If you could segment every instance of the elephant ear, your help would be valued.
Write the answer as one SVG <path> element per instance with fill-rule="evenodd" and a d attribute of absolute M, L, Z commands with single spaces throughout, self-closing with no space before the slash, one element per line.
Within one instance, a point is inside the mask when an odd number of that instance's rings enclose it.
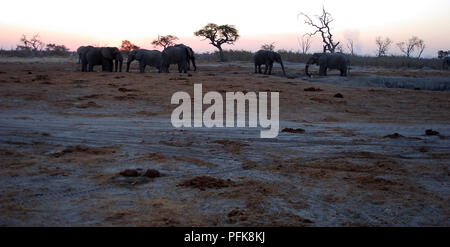
<path fill-rule="evenodd" d="M 105 47 L 103 48 L 101 48 L 101 53 L 104 58 L 111 59 L 111 60 L 114 59 L 114 50 L 113 48 Z"/>

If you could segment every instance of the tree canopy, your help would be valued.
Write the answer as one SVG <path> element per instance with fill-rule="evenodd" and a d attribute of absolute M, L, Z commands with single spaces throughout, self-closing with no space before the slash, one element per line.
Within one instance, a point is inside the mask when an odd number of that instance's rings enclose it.
<path fill-rule="evenodd" d="M 234 44 L 240 36 L 239 35 L 237 30 L 234 25 L 218 25 L 213 23 L 209 23 L 201 29 L 195 32 L 194 31 L 194 35 L 200 37 L 204 37 L 204 40 L 209 40 L 211 45 L 219 49 L 220 57 L 221 61 L 225 60 L 223 53 L 222 47 L 220 47 L 224 44 Z"/>

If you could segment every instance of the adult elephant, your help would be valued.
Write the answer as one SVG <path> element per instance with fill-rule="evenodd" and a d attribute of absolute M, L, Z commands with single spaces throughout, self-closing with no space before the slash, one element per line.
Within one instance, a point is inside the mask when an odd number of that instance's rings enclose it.
<path fill-rule="evenodd" d="M 158 72 L 161 72 L 162 52 L 155 50 L 138 49 L 130 52 L 128 56 L 127 62 L 127 66 L 126 71 L 129 72 L 130 64 L 135 60 L 139 61 L 139 65 L 140 71 L 141 73 L 145 72 L 145 68 L 147 65 L 150 66 L 154 67 L 158 69 Z"/>
<path fill-rule="evenodd" d="M 170 47 L 165 48 L 162 53 L 162 58 L 161 71 L 164 72 L 169 72 L 169 68 L 171 64 L 177 64 L 178 66 L 178 70 L 181 74 L 181 72 L 187 73 L 187 61 L 189 56 L 188 53 L 187 49 L 183 47 L 170 46 Z"/>
<path fill-rule="evenodd" d="M 80 64 L 82 60 L 82 58 L 87 51 L 91 48 L 95 48 L 92 46 L 81 46 L 77 49 L 78 59 L 79 57 L 78 63 Z"/>
<path fill-rule="evenodd" d="M 187 53 L 187 69 L 190 70 L 190 63 L 192 62 L 194 69 L 195 72 L 197 69 L 195 61 L 195 54 L 192 48 L 183 44 L 178 44 L 174 46 L 177 47 L 181 47 L 185 49 L 186 49 Z"/>
<path fill-rule="evenodd" d="M 94 66 L 98 65 L 102 65 L 102 71 L 106 71 L 113 72 L 113 69 L 116 72 L 121 72 L 122 70 L 123 58 L 121 53 L 118 48 L 114 47 L 102 47 L 98 48 L 94 47 L 88 50 L 84 56 L 82 60 L 82 71 L 87 71 L 92 72 Z M 113 60 L 115 66 L 113 67 Z M 87 65 L 88 69 L 86 70 Z"/>
<path fill-rule="evenodd" d="M 340 70 L 340 76 L 347 76 L 347 73 L 349 64 L 349 60 L 347 56 L 342 53 L 314 53 L 309 59 L 306 64 L 305 69 L 305 73 L 308 77 L 312 75 L 308 72 L 310 64 L 314 64 L 319 66 L 319 76 L 327 76 L 327 69 L 336 69 Z"/>
<path fill-rule="evenodd" d="M 259 50 L 254 56 L 253 60 L 254 60 L 255 69 L 255 73 L 262 73 L 261 69 L 261 65 L 263 64 L 265 65 L 265 69 L 264 74 L 267 74 L 267 70 L 270 76 L 274 62 L 280 63 L 283 73 L 284 77 L 286 75 L 284 67 L 281 57 L 282 56 L 278 53 L 273 51 L 263 50 Z"/>

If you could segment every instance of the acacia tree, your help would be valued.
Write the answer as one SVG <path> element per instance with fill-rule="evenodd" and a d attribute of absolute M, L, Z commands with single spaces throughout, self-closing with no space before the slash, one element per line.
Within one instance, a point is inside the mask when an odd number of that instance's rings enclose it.
<path fill-rule="evenodd" d="M 420 51 L 419 58 L 425 48 L 424 41 L 420 39 L 416 36 L 412 36 L 408 41 L 404 41 L 397 43 L 397 45 L 401 52 L 407 56 L 409 58 L 411 55 L 415 50 L 415 49 L 419 49 Z"/>
<path fill-rule="evenodd" d="M 441 59 L 449 56 L 450 52 L 450 51 L 446 51 L 440 50 L 438 52 L 438 58 Z"/>
<path fill-rule="evenodd" d="M 326 11 L 324 6 L 321 15 L 315 15 L 315 21 L 305 13 L 300 13 L 298 16 L 302 15 L 304 18 L 304 23 L 314 28 L 315 30 L 314 32 L 308 33 L 309 36 L 313 36 L 317 34 L 321 34 L 322 41 L 324 44 L 323 48 L 323 52 L 329 51 L 333 54 L 338 46 L 339 46 L 340 42 L 335 42 L 333 39 L 333 34 L 331 33 L 331 29 L 330 25 L 334 20 L 329 12 Z"/>
<path fill-rule="evenodd" d="M 392 40 L 389 38 L 388 37 L 383 40 L 384 39 L 380 36 L 378 36 L 375 41 L 376 41 L 377 48 L 376 53 L 377 51 L 377 56 L 379 57 L 387 55 L 387 52 L 391 44 L 392 44 Z"/>
<path fill-rule="evenodd" d="M 174 35 L 171 35 L 161 36 L 159 34 L 157 39 L 152 41 L 152 44 L 155 48 L 159 46 L 163 47 L 164 49 L 168 47 L 168 46 L 172 46 L 175 45 L 175 41 L 178 40 L 178 37 Z"/>
<path fill-rule="evenodd" d="M 311 46 L 311 36 L 310 36 L 306 34 L 304 36 L 303 34 L 300 40 L 297 36 L 298 41 L 301 51 L 302 54 L 306 54 L 309 50 Z"/>
<path fill-rule="evenodd" d="M 221 45 L 226 44 L 233 44 L 239 37 L 238 31 L 234 25 L 219 25 L 212 23 L 210 23 L 198 31 L 194 32 L 194 35 L 200 37 L 204 37 L 204 40 L 209 40 L 211 45 L 215 46 L 219 51 L 220 57 L 220 61 L 225 61 L 225 59 Z"/>
<path fill-rule="evenodd" d="M 45 49 L 48 54 L 55 55 L 64 56 L 69 54 L 69 50 L 65 45 L 61 45 L 53 44 L 49 43 L 51 44 L 47 44 Z"/>
<path fill-rule="evenodd" d="M 275 47 L 275 42 L 273 42 L 269 44 L 263 44 L 261 47 L 261 49 L 270 51 L 274 51 Z"/>
<path fill-rule="evenodd" d="M 123 40 L 121 46 L 120 50 L 123 51 L 127 52 L 127 53 L 131 52 L 131 51 L 136 49 L 140 49 L 140 47 L 134 44 L 127 40 Z"/>

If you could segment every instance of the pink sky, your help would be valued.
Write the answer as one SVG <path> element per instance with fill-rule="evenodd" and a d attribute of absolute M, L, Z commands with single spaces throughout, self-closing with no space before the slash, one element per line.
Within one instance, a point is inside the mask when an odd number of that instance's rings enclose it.
<path fill-rule="evenodd" d="M 438 50 L 443 49 L 448 50 L 450 45 L 450 0 L 428 0 L 425 5 L 422 0 L 398 1 L 380 0 L 376 1 L 347 0 L 314 2 L 302 0 L 252 1 L 229 0 L 227 4 L 202 0 L 193 2 L 187 6 L 183 1 L 174 0 L 169 6 L 178 6 L 169 10 L 168 5 L 163 3 L 149 3 L 149 1 L 128 1 L 124 8 L 124 1 L 94 1 L 80 0 L 71 4 L 68 0 L 63 6 L 59 1 L 44 0 L 40 1 L 27 1 L 2 3 L 3 9 L 9 9 L 0 16 L 0 48 L 5 49 L 15 48 L 22 34 L 31 35 L 38 33 L 45 43 L 64 44 L 74 51 L 78 46 L 90 44 L 97 45 L 119 46 L 122 40 L 127 39 L 144 48 L 154 49 L 149 43 L 159 35 L 173 34 L 180 38 L 179 42 L 188 44 L 198 52 L 215 51 L 214 47 L 192 34 L 210 21 L 219 24 L 233 24 L 238 28 L 241 37 L 235 45 L 224 45 L 223 49 L 242 49 L 256 51 L 262 44 L 275 42 L 276 49 L 299 50 L 297 38 L 310 30 L 297 15 L 301 11 L 312 15 L 319 14 L 323 3 L 332 14 L 335 20 L 333 24 L 335 38 L 345 44 L 348 38 L 354 39 L 357 54 L 373 55 L 375 50 L 374 40 L 376 36 L 390 37 L 395 43 L 406 40 L 414 35 L 424 40 L 427 47 L 424 53 L 426 57 L 435 56 Z M 315 39 L 311 51 L 319 51 L 322 45 L 319 39 Z M 389 52 L 397 55 L 400 50 L 393 44 Z"/>

